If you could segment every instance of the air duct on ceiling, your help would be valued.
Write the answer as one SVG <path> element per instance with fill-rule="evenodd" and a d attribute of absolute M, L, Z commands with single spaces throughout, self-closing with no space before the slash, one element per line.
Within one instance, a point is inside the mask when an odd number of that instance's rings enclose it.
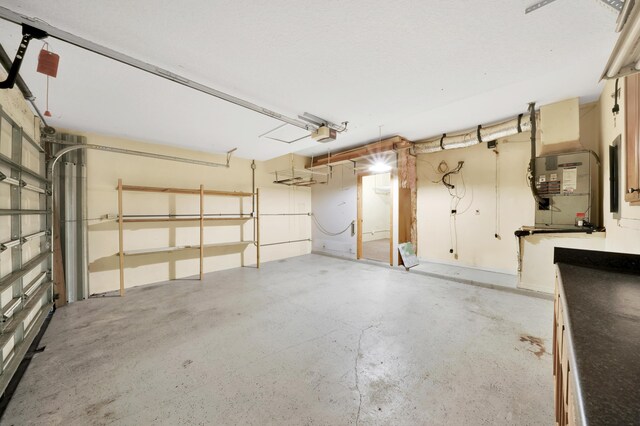
<path fill-rule="evenodd" d="M 631 0 L 626 1 L 618 19 L 618 26 L 617 30 L 620 31 L 620 35 L 602 75 L 601 79 L 612 79 L 619 78 L 640 71 L 640 2 L 635 2 Z"/>
<path fill-rule="evenodd" d="M 420 154 L 438 152 L 445 149 L 461 148 L 475 145 L 481 142 L 491 141 L 510 136 L 531 130 L 531 123 L 530 116 L 526 115 L 521 115 L 513 119 L 484 127 L 479 126 L 475 129 L 462 133 L 449 136 L 445 134 L 441 136 L 427 139 L 419 140 L 414 142 L 413 153 Z"/>

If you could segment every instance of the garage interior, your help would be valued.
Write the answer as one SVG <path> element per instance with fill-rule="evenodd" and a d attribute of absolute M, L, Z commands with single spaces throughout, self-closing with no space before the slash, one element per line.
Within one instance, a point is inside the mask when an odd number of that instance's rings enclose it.
<path fill-rule="evenodd" d="M 640 424 L 640 152 L 640 5 L 633 1 L 575 0 L 456 2 L 278 2 L 266 5 L 251 2 L 129 3 L 10 1 L 0 5 L 0 336 L 0 421 L 4 424 L 453 425 Z"/>

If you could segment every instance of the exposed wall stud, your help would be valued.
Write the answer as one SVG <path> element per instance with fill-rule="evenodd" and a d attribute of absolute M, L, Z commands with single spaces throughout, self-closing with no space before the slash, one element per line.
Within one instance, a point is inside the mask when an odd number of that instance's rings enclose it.
<path fill-rule="evenodd" d="M 200 266 L 200 280 L 203 281 L 203 274 L 204 266 L 203 262 L 204 256 L 204 187 L 201 183 L 200 188 L 200 222 L 199 220 L 200 228 L 200 260 L 199 258 Z"/>
<path fill-rule="evenodd" d="M 124 262 L 123 239 L 123 213 L 122 196 L 123 188 L 122 181 L 121 177 L 118 181 L 118 218 L 119 240 L 119 257 L 120 279 L 120 296 L 124 296 L 125 291 L 124 284 Z"/>

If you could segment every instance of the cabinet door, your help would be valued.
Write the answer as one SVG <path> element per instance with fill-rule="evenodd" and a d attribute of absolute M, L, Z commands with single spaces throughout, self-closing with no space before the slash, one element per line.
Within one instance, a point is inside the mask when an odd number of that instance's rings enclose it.
<path fill-rule="evenodd" d="M 573 381 L 569 379 L 567 398 L 568 402 L 567 423 L 570 426 L 578 426 L 579 424 L 577 420 L 577 408 L 575 402 L 574 396 L 576 395 Z"/>
<path fill-rule="evenodd" d="M 560 298 L 556 298 L 557 304 L 556 328 L 555 332 L 556 336 L 555 341 L 554 361 L 555 365 L 555 385 L 554 390 L 555 396 L 556 424 L 563 425 L 565 416 L 564 388 L 564 384 L 566 381 L 566 375 L 564 351 L 564 323 L 562 306 L 560 302 Z"/>
<path fill-rule="evenodd" d="M 626 180 L 624 185 L 625 191 L 625 200 L 635 205 L 640 203 L 640 192 L 630 192 L 631 189 L 640 189 L 640 75 L 634 74 L 626 77 L 625 109 L 626 129 Z"/>
<path fill-rule="evenodd" d="M 570 380 L 571 368 L 568 358 L 568 346 L 565 341 L 563 341 L 561 353 L 561 369 L 562 373 L 561 396 L 562 404 L 561 408 L 562 412 L 561 421 L 561 425 L 568 425 L 569 401 L 569 384 Z M 564 329 L 562 335 L 564 336 Z"/>

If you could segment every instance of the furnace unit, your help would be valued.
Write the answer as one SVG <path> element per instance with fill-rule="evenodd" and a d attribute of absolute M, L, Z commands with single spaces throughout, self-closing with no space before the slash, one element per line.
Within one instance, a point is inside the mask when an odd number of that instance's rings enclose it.
<path fill-rule="evenodd" d="M 598 178 L 599 162 L 592 150 L 577 152 L 544 156 L 536 158 L 535 183 L 539 196 L 545 201 L 536 207 L 535 221 L 537 227 L 566 228 L 572 228 L 577 226 L 579 219 L 596 226 L 599 224 L 598 196 L 599 192 Z"/>

